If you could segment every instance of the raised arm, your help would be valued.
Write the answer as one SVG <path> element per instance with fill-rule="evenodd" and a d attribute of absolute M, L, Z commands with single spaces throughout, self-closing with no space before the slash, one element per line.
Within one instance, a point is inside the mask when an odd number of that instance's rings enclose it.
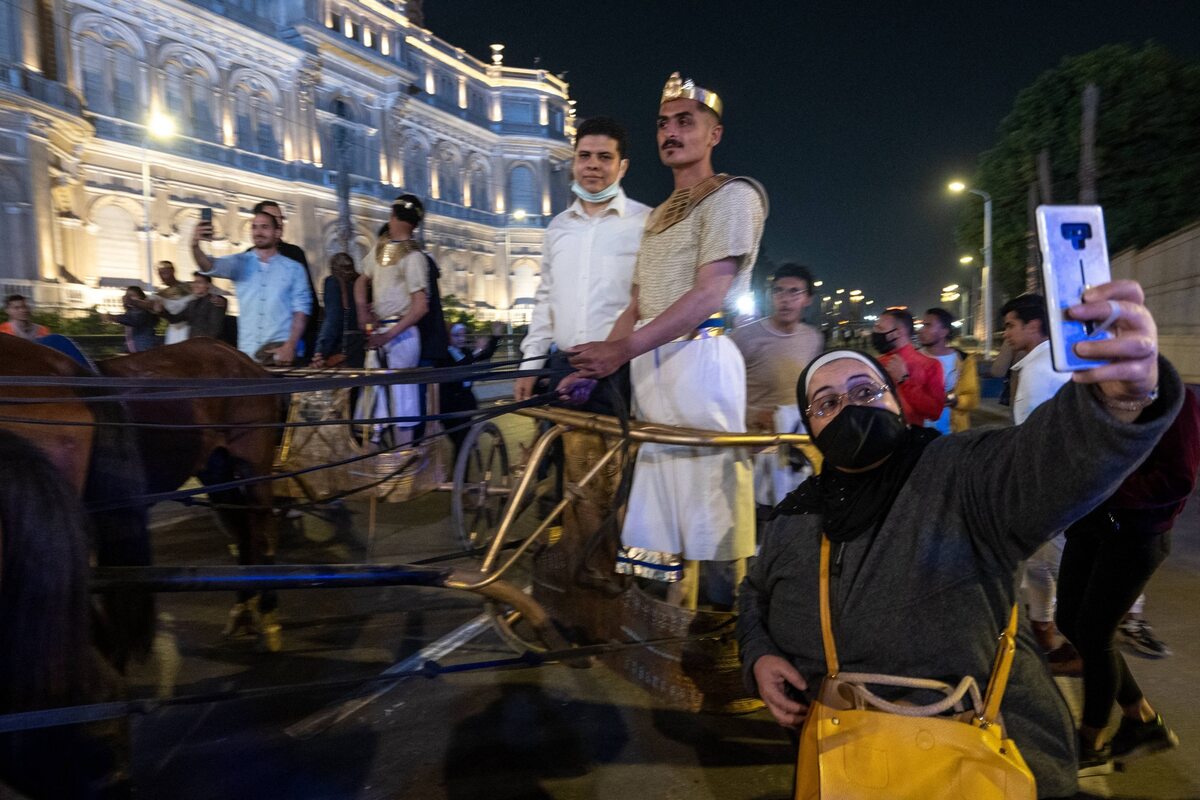
<path fill-rule="evenodd" d="M 1078 344 L 1075 350 L 1084 357 L 1110 360 L 1107 365 L 1074 373 L 1070 382 L 1019 426 L 972 435 L 956 475 L 956 487 L 969 530 L 1013 564 L 1112 494 L 1131 471 L 1148 454 L 1178 413 L 1184 388 L 1176 371 L 1158 357 L 1156 327 L 1145 306 L 1140 286 L 1127 280 L 1088 289 L 1085 303 L 1069 309 L 1073 319 L 1101 321 L 1109 315 L 1111 299 L 1120 313 L 1112 339 Z"/>

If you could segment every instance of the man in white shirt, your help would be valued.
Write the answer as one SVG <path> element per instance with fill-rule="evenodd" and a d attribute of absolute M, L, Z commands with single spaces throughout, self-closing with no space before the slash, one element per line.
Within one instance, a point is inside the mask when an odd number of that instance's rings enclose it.
<path fill-rule="evenodd" d="M 627 138 L 624 129 L 612 119 L 598 117 L 584 121 L 577 130 L 572 190 L 578 198 L 567 210 L 557 215 L 547 228 L 540 280 L 528 332 L 521 345 L 523 356 L 534 359 L 549 356 L 552 344 L 562 353 L 588 341 L 603 341 L 629 303 L 633 270 L 649 207 L 627 197 L 619 185 L 630 163 L 625 156 Z M 521 378 L 514 384 L 515 400 L 525 400 L 532 394 L 536 378 Z M 530 360 L 524 366 L 529 369 L 542 368 L 546 360 Z M 602 392 L 592 395 L 603 400 Z M 561 366 L 569 370 L 564 358 Z"/>
<path fill-rule="evenodd" d="M 1034 294 L 1025 294 L 1011 300 L 1002 309 L 1004 338 L 1015 350 L 1025 350 L 1028 354 L 1012 367 L 1016 383 L 1012 407 L 1015 424 L 1022 424 L 1036 407 L 1053 397 L 1064 383 L 1070 380 L 1070 373 L 1054 372 L 1047 329 L 1048 324 L 1044 298 Z"/>
<path fill-rule="evenodd" d="M 520 346 L 528 368 L 542 368 L 553 344 L 558 350 L 549 360 L 569 370 L 564 353 L 581 343 L 606 339 L 617 319 L 629 304 L 635 262 L 649 207 L 628 198 L 619 185 L 628 168 L 626 132 L 615 120 L 599 117 L 586 120 L 578 127 L 572 171 L 575 202 L 552 220 L 547 229 L 540 281 L 528 333 Z M 615 458 L 564 512 L 564 536 L 558 544 L 573 575 L 591 550 L 591 574 L 611 576 L 617 545 L 615 522 L 611 512 L 622 465 Z M 564 479 L 576 484 L 613 443 L 596 434 L 574 430 L 564 435 Z M 603 413 L 615 413 L 629 401 L 627 370 L 605 380 L 593 390 L 587 409 Z M 527 399 L 533 392 L 536 378 L 518 378 L 513 391 L 517 400 Z M 606 523 L 613 528 L 601 549 L 587 547 L 592 536 Z"/>
<path fill-rule="evenodd" d="M 1002 307 L 1004 339 L 1014 351 L 1027 351 L 1026 356 L 1012 366 L 1014 388 L 1012 408 L 1015 424 L 1022 424 L 1038 406 L 1052 398 L 1070 378 L 1070 374 L 1054 371 L 1048 335 L 1048 319 L 1044 297 L 1034 294 L 1025 294 L 1012 299 Z M 1055 651 L 1058 645 L 1056 629 L 1053 621 L 1056 608 L 1057 578 L 1066 538 L 1061 532 L 1044 544 L 1026 561 L 1022 576 L 1021 588 L 1035 635 L 1043 649 L 1049 653 Z"/>

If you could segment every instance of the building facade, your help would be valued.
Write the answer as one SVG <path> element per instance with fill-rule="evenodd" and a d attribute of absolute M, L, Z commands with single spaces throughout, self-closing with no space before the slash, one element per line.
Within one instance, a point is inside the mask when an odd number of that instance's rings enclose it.
<path fill-rule="evenodd" d="M 539 277 L 544 227 L 568 202 L 573 112 L 566 82 L 543 70 L 506 67 L 497 46 L 490 63 L 472 57 L 421 27 L 419 3 L 363 0 L 15 0 L 1 5 L 0 84 L 0 230 L 6 257 L 0 263 L 0 289 L 31 294 L 42 306 L 85 307 L 112 300 L 124 284 L 152 282 L 152 263 L 171 259 L 185 277 L 193 268 L 189 241 L 201 208 L 211 207 L 217 234 L 210 250 L 218 256 L 249 247 L 250 209 L 262 198 L 279 200 L 287 218 L 286 238 L 306 248 L 318 287 L 331 254 L 345 248 L 358 258 L 373 241 L 394 196 L 407 191 L 424 198 L 428 210 L 423 241 L 442 268 L 441 289 L 487 317 L 523 321 Z"/>

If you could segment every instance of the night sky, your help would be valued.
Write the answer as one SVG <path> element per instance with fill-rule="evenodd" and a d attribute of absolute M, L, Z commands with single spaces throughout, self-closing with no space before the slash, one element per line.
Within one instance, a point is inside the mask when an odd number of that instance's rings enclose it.
<path fill-rule="evenodd" d="M 671 189 L 670 172 L 658 162 L 653 125 L 661 86 L 674 69 L 721 94 L 725 104 L 725 138 L 713 157 L 716 170 L 755 177 L 765 184 L 772 203 L 763 241 L 772 261 L 797 260 L 809 265 L 830 288 L 859 288 L 885 305 L 906 304 L 921 310 L 935 303 L 942 285 L 964 281 L 952 232 L 959 205 L 967 201 L 944 191 L 950 177 L 970 174 L 979 153 L 994 144 L 999 123 L 1012 107 L 1017 93 L 1059 60 L 1109 43 L 1158 41 L 1180 56 L 1200 57 L 1200 6 L 1184 0 L 1143 2 L 890 2 L 814 3 L 712 0 L 575 2 L 559 0 L 425 0 L 426 24 L 437 35 L 485 60 L 490 42 L 505 43 L 505 64 L 531 68 L 536 56 L 550 72 L 566 72 L 581 117 L 606 113 L 620 120 L 630 131 L 632 164 L 623 186 L 632 197 L 655 206 Z"/>

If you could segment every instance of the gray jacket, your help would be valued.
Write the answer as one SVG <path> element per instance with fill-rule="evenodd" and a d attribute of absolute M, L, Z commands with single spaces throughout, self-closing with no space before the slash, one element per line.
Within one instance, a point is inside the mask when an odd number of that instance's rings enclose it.
<path fill-rule="evenodd" d="M 1177 372 L 1160 358 L 1160 399 L 1132 425 L 1114 420 L 1086 386 L 1070 382 L 1018 427 L 979 429 L 939 438 L 928 445 L 879 531 L 833 547 L 833 560 L 841 563 L 831 583 L 831 602 L 838 653 L 843 670 L 939 679 L 954 683 L 969 673 L 985 686 L 1000 633 L 1014 604 L 1016 565 L 1046 540 L 1107 498 L 1147 455 L 1178 412 L 1184 389 Z M 814 691 L 825 671 L 818 607 L 819 546 L 822 522 L 817 514 L 779 517 L 766 531 L 761 552 L 741 589 L 737 629 L 747 684 L 756 691 L 751 666 L 761 656 L 773 653 L 790 659 Z M 1002 709 L 1007 729 L 1036 777 L 1040 797 L 1070 796 L 1076 792 L 1075 733 L 1069 711 L 1034 643 L 1028 621 L 1023 619 L 1013 671 Z"/>

